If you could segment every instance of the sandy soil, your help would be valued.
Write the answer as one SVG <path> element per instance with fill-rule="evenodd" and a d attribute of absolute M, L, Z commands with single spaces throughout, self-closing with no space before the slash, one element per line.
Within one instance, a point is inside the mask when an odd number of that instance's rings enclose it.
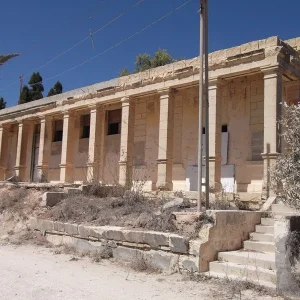
<path fill-rule="evenodd" d="M 92 263 L 88 258 L 82 258 L 78 260 L 72 260 L 70 255 L 59 254 L 55 255 L 48 249 L 40 247 L 26 246 L 15 247 L 10 245 L 0 245 L 0 300 L 14 299 L 39 300 L 61 299 L 68 300 L 82 300 L 86 299 L 93 300 L 143 300 L 150 299 L 163 300 L 168 299 L 177 300 L 187 299 L 192 300 L 211 299 L 256 299 L 260 300 L 277 299 L 271 296 L 259 295 L 252 291 L 244 291 L 242 297 L 233 294 L 225 288 L 224 284 L 213 281 L 196 282 L 183 280 L 181 275 L 170 275 L 138 273 L 130 269 L 118 265 L 109 261 L 102 261 L 98 263 Z"/>

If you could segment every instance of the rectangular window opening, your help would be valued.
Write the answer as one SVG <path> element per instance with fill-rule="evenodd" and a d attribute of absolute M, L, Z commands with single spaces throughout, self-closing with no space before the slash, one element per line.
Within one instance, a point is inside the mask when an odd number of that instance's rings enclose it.
<path fill-rule="evenodd" d="M 116 110 L 108 111 L 108 128 L 107 135 L 113 135 L 120 134 L 121 132 L 121 109 Z"/>
<path fill-rule="evenodd" d="M 56 120 L 54 123 L 54 131 L 53 142 L 57 142 L 62 141 L 63 135 L 63 120 Z"/>
<path fill-rule="evenodd" d="M 80 121 L 81 119 L 81 137 L 82 139 L 89 138 L 90 136 L 90 115 L 82 115 Z"/>

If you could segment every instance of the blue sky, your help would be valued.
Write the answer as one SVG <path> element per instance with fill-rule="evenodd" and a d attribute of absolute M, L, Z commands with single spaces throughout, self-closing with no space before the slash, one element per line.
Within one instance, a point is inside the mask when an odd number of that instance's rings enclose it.
<path fill-rule="evenodd" d="M 12 0 L 1 3 L 0 34 L 0 53 L 19 52 L 20 56 L 10 61 L 0 68 L 0 96 L 4 97 L 10 107 L 18 102 L 19 90 L 18 78 L 20 74 L 30 74 L 45 63 L 83 39 L 89 34 L 89 28 L 94 31 L 104 25 L 123 11 L 135 4 L 139 0 L 54 0 L 50 1 L 32 0 Z M 193 0 L 192 2 L 132 39 L 88 63 L 66 74 L 44 82 L 45 95 L 57 80 L 61 81 L 65 91 L 117 77 L 120 70 L 125 67 L 133 69 L 136 54 L 147 53 L 153 54 L 158 48 L 165 48 L 172 54 L 174 58 L 181 57 L 191 58 L 197 56 L 199 51 L 199 0 Z M 282 39 L 286 39 L 300 36 L 299 16 L 300 6 L 300 0 L 289 0 L 284 3 L 280 0 L 210 0 L 210 18 L 209 23 L 210 51 L 235 46 L 250 41 L 277 35 Z M 94 56 L 126 38 L 169 12 L 187 0 L 144 0 L 143 2 L 94 36 L 95 51 L 92 47 L 91 40 L 88 39 L 77 47 L 39 70 L 44 79 L 50 78 Z M 25 77 L 24 82 L 28 83 L 29 77 Z"/>

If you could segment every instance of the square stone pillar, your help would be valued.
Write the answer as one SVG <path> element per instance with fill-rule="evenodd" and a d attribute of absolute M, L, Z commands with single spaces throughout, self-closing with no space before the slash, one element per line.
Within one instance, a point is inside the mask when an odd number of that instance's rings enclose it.
<path fill-rule="evenodd" d="M 6 173 L 8 153 L 8 132 L 9 128 L 7 126 L 3 125 L 1 126 L 0 127 L 0 181 L 4 181 L 6 178 Z"/>
<path fill-rule="evenodd" d="M 262 155 L 264 162 L 264 167 L 263 190 L 262 198 L 266 199 L 274 193 L 271 190 L 271 174 L 272 170 L 275 166 L 277 157 L 278 157 L 280 151 L 280 147 L 279 143 L 280 139 L 280 127 L 278 122 L 281 118 L 281 106 L 280 104 L 282 100 L 282 70 L 277 67 L 263 69 L 264 75 L 264 152 Z"/>
<path fill-rule="evenodd" d="M 21 155 L 23 136 L 23 127 L 24 125 L 22 121 L 18 123 L 18 131 L 17 146 L 16 157 L 16 161 L 14 169 L 15 171 L 15 175 L 17 178 L 17 180 L 20 180 L 21 174 L 21 168 L 22 170 L 23 166 L 21 166 Z"/>
<path fill-rule="evenodd" d="M 221 95 L 222 82 L 220 79 L 217 79 L 209 81 L 209 186 L 220 191 L 221 187 L 221 164 L 222 160 L 221 153 L 222 131 L 222 93 Z"/>
<path fill-rule="evenodd" d="M 62 182 L 66 182 L 70 183 L 74 181 L 73 180 L 74 176 L 73 171 L 74 148 L 75 130 L 75 119 L 71 112 L 65 111 L 63 117 L 63 134 L 61 155 L 60 174 L 60 181 Z"/>
<path fill-rule="evenodd" d="M 21 154 L 21 163 L 24 167 L 24 171 L 22 176 L 21 177 L 22 181 L 29 182 L 32 180 L 31 175 L 32 175 L 33 157 L 33 152 L 34 132 L 36 121 L 34 120 L 26 120 L 25 122 L 24 120 L 23 135 L 23 144 Z"/>
<path fill-rule="evenodd" d="M 121 134 L 120 152 L 119 171 L 119 184 L 126 187 L 128 189 L 130 189 L 132 182 L 133 154 L 134 146 L 134 136 L 135 114 L 135 105 L 134 100 L 127 97 L 121 98 L 122 106 L 122 111 Z"/>
<path fill-rule="evenodd" d="M 156 186 L 158 190 L 173 190 L 172 176 L 173 158 L 173 143 L 174 109 L 174 101 L 171 90 L 167 88 L 158 91 L 160 98 L 160 107 L 159 130 L 159 134 L 158 157 L 157 161 L 158 165 L 158 174 Z"/>
<path fill-rule="evenodd" d="M 102 137 L 104 134 L 104 126 L 105 116 L 104 112 L 103 107 L 98 107 L 94 105 L 90 107 L 90 128 L 88 160 L 87 182 L 99 182 L 102 176 L 101 175 L 103 167 L 100 161 L 100 149 Z"/>
<path fill-rule="evenodd" d="M 43 182 L 47 182 L 48 180 L 49 160 L 51 152 L 52 136 L 53 126 L 51 117 L 43 116 L 40 120 L 40 133 L 39 148 L 38 167 L 37 165 L 39 181 Z"/>

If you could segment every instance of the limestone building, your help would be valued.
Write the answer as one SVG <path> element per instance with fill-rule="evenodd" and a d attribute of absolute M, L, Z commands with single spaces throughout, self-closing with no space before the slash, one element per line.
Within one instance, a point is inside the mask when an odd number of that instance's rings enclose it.
<path fill-rule="evenodd" d="M 95 180 L 111 184 L 118 182 L 124 185 L 136 180 L 145 182 L 144 189 L 155 190 L 159 189 L 189 191 L 197 190 L 198 97 L 199 59 L 195 58 L 174 63 L 169 65 L 75 90 L 51 97 L 5 109 L 0 111 L 0 180 L 4 180 L 14 175 L 21 181 L 71 182 L 87 182 Z M 300 97 L 300 38 L 283 41 L 276 37 L 271 37 L 264 40 L 254 41 L 240 46 L 211 53 L 209 57 L 209 116 L 210 151 L 209 155 L 210 185 L 221 183 L 226 191 L 239 193 L 243 198 L 268 196 L 268 169 L 273 164 L 283 147 L 279 137 L 279 128 L 277 122 L 281 115 L 281 101 L 297 101 Z"/>

